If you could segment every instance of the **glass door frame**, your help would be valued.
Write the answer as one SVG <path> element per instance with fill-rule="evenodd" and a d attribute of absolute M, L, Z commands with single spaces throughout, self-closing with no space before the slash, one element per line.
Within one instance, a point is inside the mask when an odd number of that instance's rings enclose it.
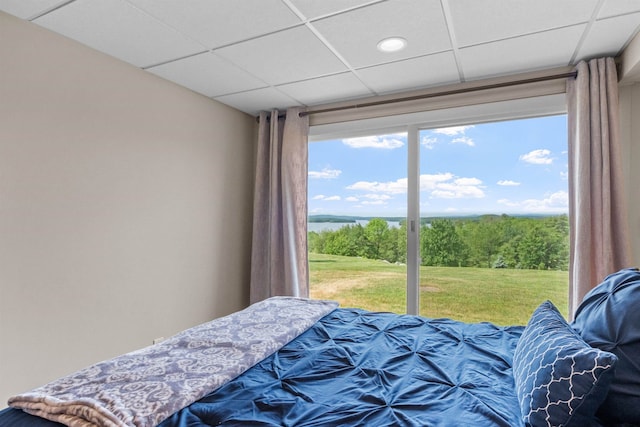
<path fill-rule="evenodd" d="M 408 179 L 407 188 L 407 274 L 406 292 L 407 298 L 406 306 L 407 314 L 416 315 L 420 315 L 420 229 L 421 225 L 420 214 L 420 162 L 419 135 L 420 129 L 414 125 L 410 125 L 407 130 L 407 174 Z"/>

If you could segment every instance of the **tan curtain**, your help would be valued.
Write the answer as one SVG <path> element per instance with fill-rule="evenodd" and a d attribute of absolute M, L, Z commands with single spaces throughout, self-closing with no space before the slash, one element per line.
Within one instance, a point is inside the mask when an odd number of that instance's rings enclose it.
<path fill-rule="evenodd" d="M 600 282 L 607 275 L 630 265 L 630 245 L 628 238 L 627 210 L 622 178 L 622 170 L 620 150 L 617 71 L 613 58 L 601 58 L 579 63 L 577 67 L 577 77 L 567 82 L 568 110 L 570 226 L 571 232 L 570 291 L 569 312 L 572 316 L 586 293 Z"/>
<path fill-rule="evenodd" d="M 308 297 L 307 214 L 308 132 L 308 116 L 300 117 L 298 107 L 287 110 L 285 117 L 279 117 L 278 111 L 260 113 L 259 124 L 254 197 L 254 210 L 250 294 L 251 304 L 272 296 L 289 296 Z"/>

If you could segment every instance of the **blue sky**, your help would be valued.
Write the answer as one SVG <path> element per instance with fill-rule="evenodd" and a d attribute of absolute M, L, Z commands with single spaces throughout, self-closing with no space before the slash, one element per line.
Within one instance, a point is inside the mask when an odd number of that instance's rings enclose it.
<path fill-rule="evenodd" d="M 546 117 L 426 130 L 420 132 L 420 207 L 422 216 L 447 214 L 460 215 L 484 213 L 509 214 L 555 214 L 568 212 L 567 145 L 566 115 Z M 406 216 L 407 139 L 405 134 L 395 134 L 315 142 L 309 143 L 309 214 L 328 214 L 374 216 Z"/>

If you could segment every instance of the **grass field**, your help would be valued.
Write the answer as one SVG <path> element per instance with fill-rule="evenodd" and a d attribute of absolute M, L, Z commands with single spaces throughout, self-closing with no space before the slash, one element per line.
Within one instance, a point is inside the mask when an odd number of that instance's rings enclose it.
<path fill-rule="evenodd" d="M 422 316 L 434 318 L 447 317 L 468 322 L 488 321 L 500 325 L 525 325 L 533 310 L 546 299 L 551 300 L 566 317 L 568 304 L 568 272 L 557 271 L 440 267 L 420 267 L 420 311 Z M 338 300 L 342 307 L 357 307 L 375 311 L 406 312 L 406 267 L 369 259 L 309 253 L 310 273 L 310 293 L 312 298 Z"/>

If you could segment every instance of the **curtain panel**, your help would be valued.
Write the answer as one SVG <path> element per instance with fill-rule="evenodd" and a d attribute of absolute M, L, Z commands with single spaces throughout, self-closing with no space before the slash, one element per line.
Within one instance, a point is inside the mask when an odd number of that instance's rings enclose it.
<path fill-rule="evenodd" d="M 286 296 L 309 297 L 307 241 L 307 222 L 308 116 L 300 117 L 301 108 L 292 108 L 287 110 L 285 117 L 280 117 L 277 110 L 261 113 L 259 119 L 255 182 L 250 293 L 250 302 L 252 303 L 274 296 Z"/>
<path fill-rule="evenodd" d="M 605 276 L 630 265 L 631 261 L 626 202 L 622 174 L 619 127 L 618 86 L 616 66 L 613 58 L 599 58 L 577 64 L 577 77 L 567 81 L 569 158 L 570 272 L 569 312 L 571 317 L 585 294 L 603 280 Z"/>

